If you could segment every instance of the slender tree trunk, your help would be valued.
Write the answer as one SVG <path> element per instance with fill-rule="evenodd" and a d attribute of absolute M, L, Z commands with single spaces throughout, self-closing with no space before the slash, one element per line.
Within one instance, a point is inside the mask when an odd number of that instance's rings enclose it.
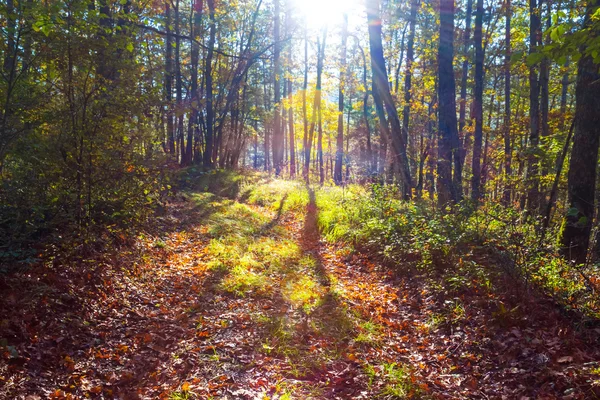
<path fill-rule="evenodd" d="M 401 40 L 400 45 L 400 54 L 398 60 L 398 61 L 395 72 L 394 83 L 394 93 L 398 93 L 400 80 L 400 72 L 401 70 L 404 57 L 404 52 L 405 48 L 404 47 L 405 35 L 409 25 L 410 24 L 406 23 L 403 28 Z"/>
<path fill-rule="evenodd" d="M 466 148 L 468 141 L 466 137 L 465 138 L 464 128 L 466 124 L 466 103 L 467 85 L 469 66 L 469 55 L 471 27 L 472 7 L 472 0 L 468 0 L 467 2 L 465 28 L 463 43 L 464 48 L 463 52 L 465 57 L 462 66 L 462 72 L 460 90 L 459 115 L 459 136 L 462 142 L 461 149 L 462 159 L 464 160 L 466 153 Z"/>
<path fill-rule="evenodd" d="M 540 108 L 539 101 L 539 83 L 537 69 L 536 65 L 531 65 L 529 69 L 529 74 L 530 94 L 529 98 L 530 106 L 530 121 L 529 150 L 526 181 L 528 186 L 527 202 L 530 213 L 534 213 L 539 208 L 539 188 L 538 165 L 539 123 L 540 122 L 539 113 Z M 530 44 L 529 53 L 534 55 L 537 51 L 538 43 L 540 32 L 540 24 L 539 9 L 537 5 L 537 0 L 529 0 L 530 24 L 530 34 L 529 38 Z"/>
<path fill-rule="evenodd" d="M 412 149 L 412 142 L 410 139 L 409 128 L 411 105 L 412 76 L 413 72 L 414 52 L 414 44 L 416 25 L 416 17 L 418 5 L 418 0 L 412 0 L 411 2 L 409 27 L 409 33 L 407 47 L 407 56 L 404 83 L 404 104 L 402 116 L 403 117 L 402 124 L 402 131 L 404 142 L 408 144 L 410 149 Z"/>
<path fill-rule="evenodd" d="M 310 154 L 312 149 L 315 129 L 316 128 L 317 116 L 319 117 L 319 122 L 321 122 L 321 97 L 322 77 L 327 31 L 328 30 L 324 29 L 322 39 L 317 39 L 317 68 L 316 87 L 311 124 L 308 136 L 307 145 L 305 149 L 305 178 L 307 183 L 309 183 L 310 177 Z M 321 157 L 319 157 L 319 149 L 317 152 L 317 161 L 322 161 L 322 150 L 321 153 Z M 322 167 L 319 171 L 321 176 Z M 321 127 L 319 129 L 322 136 Z"/>
<path fill-rule="evenodd" d="M 438 97 L 439 105 L 438 110 L 439 114 L 438 121 L 439 129 L 438 152 L 438 178 L 437 182 L 438 188 L 438 202 L 442 207 L 449 203 L 456 202 L 461 199 L 461 187 L 457 186 L 457 179 L 453 179 L 452 170 L 452 161 L 460 158 L 459 154 L 457 122 L 456 114 L 455 85 L 453 66 L 454 9 L 454 0 L 440 0 L 440 36 L 438 54 Z M 454 175 L 460 177 L 462 173 L 460 163 L 454 163 L 455 168 Z"/>
<path fill-rule="evenodd" d="M 165 48 L 165 101 L 167 109 L 167 146 L 169 153 L 174 154 L 175 152 L 174 124 L 174 119 L 172 105 L 172 87 L 173 73 L 172 69 L 173 51 L 171 29 L 171 17 L 170 0 L 165 0 L 165 29 L 166 33 Z"/>
<path fill-rule="evenodd" d="M 287 82 L 288 88 L 288 120 L 289 142 L 289 148 L 290 156 L 289 161 L 290 171 L 290 177 L 294 178 L 296 174 L 296 154 L 295 141 L 296 141 L 294 129 L 294 117 L 293 94 L 293 86 L 292 79 L 288 78 Z M 288 35 L 292 30 L 292 4 L 290 0 L 288 0 L 286 4 L 287 5 L 286 16 L 286 31 Z M 292 43 L 289 43 L 287 61 L 288 72 L 292 75 L 292 66 L 293 48 Z"/>
<path fill-rule="evenodd" d="M 344 153 L 343 149 L 344 141 L 344 118 L 343 114 L 344 110 L 344 98 L 346 74 L 346 61 L 348 29 L 348 15 L 344 13 L 341 39 L 340 70 L 338 102 L 338 122 L 336 144 L 336 152 L 334 178 L 335 185 L 340 185 L 343 183 L 342 168 Z"/>
<path fill-rule="evenodd" d="M 177 0 L 175 4 L 175 23 L 176 45 L 175 49 L 176 85 L 176 108 L 179 114 L 177 128 L 177 139 L 179 142 L 179 150 L 182 162 L 185 156 L 184 135 L 183 125 L 184 115 L 182 108 L 183 90 L 183 86 L 181 70 L 181 51 L 180 18 L 179 19 L 180 4 L 179 0 Z"/>
<path fill-rule="evenodd" d="M 550 62 L 549 57 L 544 57 L 540 64 L 540 134 L 543 139 L 549 136 L 549 92 Z M 546 19 L 547 23 L 547 28 L 550 28 L 551 18 L 551 9 L 550 0 L 545 0 L 547 7 Z M 541 174 L 545 176 L 548 172 L 548 162 L 542 162 L 542 169 Z M 550 38 L 546 37 L 546 43 L 550 43 Z M 541 12 L 541 6 L 540 8 L 540 14 Z"/>
<path fill-rule="evenodd" d="M 280 0 L 274 0 L 274 86 L 274 104 L 275 108 L 274 113 L 273 150 L 273 166 L 275 170 L 276 177 L 280 175 L 283 164 L 283 135 L 281 121 L 281 89 L 280 85 L 281 81 L 281 59 L 280 55 L 281 51 L 280 34 Z"/>
<path fill-rule="evenodd" d="M 191 106 L 192 110 L 189 122 L 187 137 L 187 145 L 185 153 L 186 157 L 181 161 L 185 165 L 191 165 L 193 157 L 193 140 L 196 135 L 194 134 L 198 126 L 198 75 L 199 53 L 199 46 L 197 42 L 199 36 L 199 32 L 201 24 L 202 6 L 202 0 L 192 0 L 192 21 L 190 24 L 190 31 L 191 61 L 190 65 L 191 87 Z"/>
<path fill-rule="evenodd" d="M 308 182 L 309 164 L 307 160 L 310 156 L 310 147 L 307 142 L 308 140 L 308 127 L 307 104 L 308 75 L 308 47 L 307 28 L 305 25 L 304 30 L 304 76 L 302 94 L 302 103 L 303 125 L 303 145 L 304 159 L 303 159 L 305 167 L 303 169 L 303 174 L 306 181 Z"/>
<path fill-rule="evenodd" d="M 214 51 L 216 35 L 215 5 L 214 0 L 207 0 L 209 11 L 210 26 L 209 31 L 209 40 L 207 54 L 205 61 L 206 96 L 206 141 L 205 139 L 206 146 L 204 154 L 203 165 L 210 169 L 213 165 L 213 161 L 212 157 L 214 149 L 213 150 L 214 136 L 214 124 L 215 120 L 214 115 L 213 92 L 212 61 Z"/>
<path fill-rule="evenodd" d="M 483 8 L 483 0 L 476 0 L 476 12 L 474 38 L 475 50 L 475 76 L 474 109 L 475 125 L 473 151 L 472 166 L 471 199 L 476 202 L 480 201 L 481 193 L 480 185 L 481 183 L 481 151 L 483 131 L 483 96 L 484 74 L 484 52 L 482 40 Z"/>
<path fill-rule="evenodd" d="M 505 155 L 504 162 L 504 168 L 505 184 L 503 196 L 503 201 L 504 205 L 509 205 L 511 198 L 511 179 L 512 171 L 511 166 L 512 158 L 511 135 L 511 67 L 510 63 L 511 53 L 511 18 L 512 14 L 511 4 L 511 0 L 506 0 L 505 7 L 506 18 L 505 27 L 505 49 L 504 72 L 504 121 L 504 151 Z"/>

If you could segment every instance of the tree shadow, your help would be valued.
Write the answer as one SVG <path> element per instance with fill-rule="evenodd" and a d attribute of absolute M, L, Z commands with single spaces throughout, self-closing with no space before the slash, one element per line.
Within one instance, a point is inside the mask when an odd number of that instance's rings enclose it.
<path fill-rule="evenodd" d="M 260 230 L 261 234 L 263 234 L 272 229 L 278 224 L 282 216 L 285 203 L 288 197 L 288 193 L 285 193 L 281 199 L 275 216 L 271 221 L 266 224 L 263 225 Z"/>
<path fill-rule="evenodd" d="M 305 186 L 309 196 L 309 200 L 306 207 L 306 211 L 302 233 L 300 240 L 301 248 L 302 252 L 310 254 L 316 262 L 315 271 L 320 283 L 325 287 L 329 287 L 331 283 L 330 279 L 323 265 L 323 258 L 320 252 L 321 238 L 318 225 L 318 216 L 319 212 L 316 201 L 315 190 L 308 185 Z"/>

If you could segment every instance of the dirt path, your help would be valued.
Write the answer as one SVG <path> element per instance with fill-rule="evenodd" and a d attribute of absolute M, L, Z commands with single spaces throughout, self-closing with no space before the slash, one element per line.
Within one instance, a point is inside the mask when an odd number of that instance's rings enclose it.
<path fill-rule="evenodd" d="M 267 204 L 255 193 L 240 193 L 235 201 L 208 194 L 192 194 L 170 205 L 166 216 L 157 221 L 152 232 L 123 240 L 122 248 L 102 249 L 97 253 L 55 261 L 25 272 L 2 278 L 0 290 L 7 295 L 0 301 L 0 338 L 6 341 L 6 350 L 0 359 L 0 398 L 12 398 L 231 399 L 275 399 L 466 398 L 585 398 L 592 393 L 593 382 L 585 382 L 573 368 L 594 360 L 594 354 L 577 354 L 574 349 L 586 348 L 558 314 L 528 317 L 509 315 L 492 320 L 488 293 L 446 294 L 419 275 L 399 275 L 360 254 L 349 255 L 343 247 L 326 244 L 319 235 L 316 193 L 308 187 L 272 188 L 275 203 Z M 535 305 L 546 313 L 556 312 L 549 305 Z"/>

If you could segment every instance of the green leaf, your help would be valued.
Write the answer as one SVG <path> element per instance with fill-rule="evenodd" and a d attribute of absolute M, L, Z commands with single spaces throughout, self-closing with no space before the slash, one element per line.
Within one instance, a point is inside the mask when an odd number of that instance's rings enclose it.
<path fill-rule="evenodd" d="M 573 217 L 578 215 L 579 214 L 579 210 L 575 207 L 568 208 L 566 216 L 569 217 Z"/>
<path fill-rule="evenodd" d="M 528 66 L 532 66 L 540 62 L 544 57 L 545 56 L 541 53 L 532 53 L 528 55 L 526 59 L 526 63 Z"/>
<path fill-rule="evenodd" d="M 129 52 L 133 52 L 134 48 L 133 42 L 132 44 L 131 42 L 127 44 L 126 48 Z"/>

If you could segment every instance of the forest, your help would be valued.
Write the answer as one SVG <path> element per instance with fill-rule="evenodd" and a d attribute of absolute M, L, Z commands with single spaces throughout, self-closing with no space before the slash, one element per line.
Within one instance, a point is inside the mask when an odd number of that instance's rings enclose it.
<path fill-rule="evenodd" d="M 0 0 L 0 399 L 559 399 L 600 399 L 600 178 L 598 173 L 600 138 L 600 0 Z"/>

